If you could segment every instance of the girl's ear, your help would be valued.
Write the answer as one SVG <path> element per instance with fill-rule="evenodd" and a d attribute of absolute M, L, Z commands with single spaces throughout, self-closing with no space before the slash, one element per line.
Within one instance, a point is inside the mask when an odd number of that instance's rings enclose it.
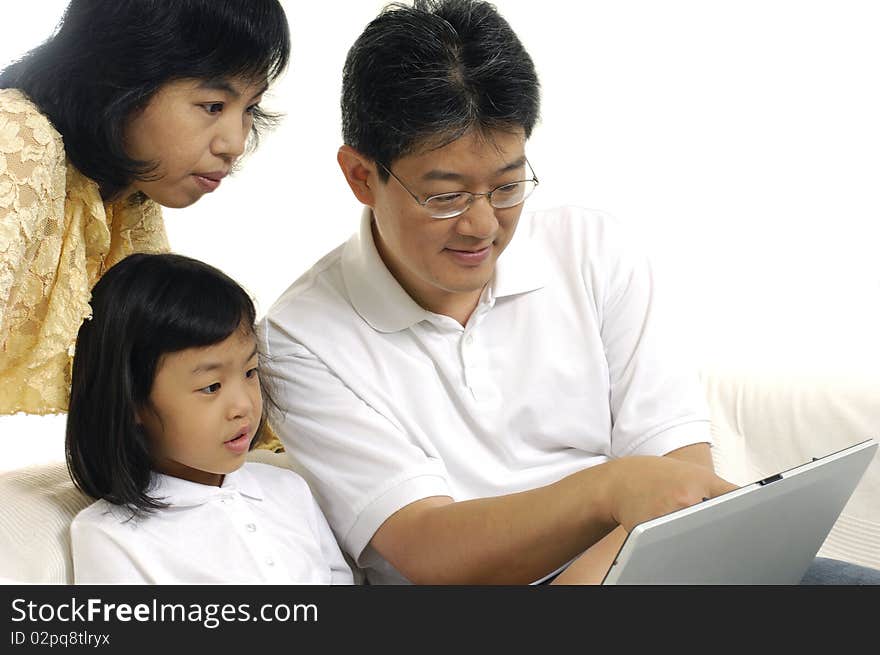
<path fill-rule="evenodd" d="M 369 159 L 353 148 L 347 145 L 343 145 L 338 149 L 337 160 L 344 175 L 353 193 L 360 203 L 375 208 L 375 198 L 370 185 L 376 181 L 376 171 L 375 164 Z"/>
<path fill-rule="evenodd" d="M 150 411 L 147 406 L 136 406 L 134 413 L 135 424 L 141 427 L 145 426 L 144 425 L 144 418 L 146 413 Z"/>

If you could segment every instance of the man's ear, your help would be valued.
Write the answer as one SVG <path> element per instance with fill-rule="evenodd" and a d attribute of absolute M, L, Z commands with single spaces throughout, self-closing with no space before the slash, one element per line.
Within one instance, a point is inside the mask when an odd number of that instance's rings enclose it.
<path fill-rule="evenodd" d="M 355 197 L 364 205 L 375 208 L 375 198 L 371 185 L 377 183 L 377 178 L 375 165 L 372 161 L 353 148 L 347 145 L 343 145 L 338 149 L 337 160 L 344 175 Z"/>

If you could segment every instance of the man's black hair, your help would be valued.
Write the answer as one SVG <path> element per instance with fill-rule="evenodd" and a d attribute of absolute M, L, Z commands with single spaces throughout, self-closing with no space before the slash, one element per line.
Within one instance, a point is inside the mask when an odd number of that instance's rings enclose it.
<path fill-rule="evenodd" d="M 531 58 L 510 26 L 491 4 L 476 0 L 415 0 L 413 6 L 396 3 L 390 5 L 368 25 L 350 49 L 344 66 L 341 104 L 343 141 L 366 156 L 389 166 L 398 158 L 423 147 L 439 147 L 454 140 L 473 128 L 481 131 L 522 129 L 529 138 L 539 114 L 539 81 Z M 387 180 L 387 172 L 379 168 L 380 179 Z"/>

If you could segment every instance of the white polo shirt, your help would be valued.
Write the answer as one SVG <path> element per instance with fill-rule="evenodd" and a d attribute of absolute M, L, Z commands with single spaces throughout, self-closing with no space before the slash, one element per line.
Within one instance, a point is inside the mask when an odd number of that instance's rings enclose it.
<path fill-rule="evenodd" d="M 693 443 L 710 442 L 708 409 L 696 372 L 681 359 L 674 332 L 675 316 L 664 315 L 648 261 L 626 237 L 621 226 L 602 214 L 571 207 L 524 215 L 472 315 L 464 328 L 452 318 L 426 311 L 410 298 L 381 261 L 372 238 L 369 209 L 364 213 L 359 233 L 316 263 L 279 298 L 258 326 L 267 361 L 261 373 L 274 383 L 276 400 L 283 414 L 272 423 L 288 452 L 301 466 L 340 541 L 374 583 L 402 582 L 403 578 L 366 545 L 387 517 L 406 505 L 429 496 L 448 495 L 457 501 L 530 490 L 616 457 L 663 454 Z"/>
<path fill-rule="evenodd" d="M 130 512 L 101 499 L 80 512 L 70 525 L 75 584 L 248 584 L 353 584 L 353 575 L 326 521 L 303 478 L 288 469 L 249 461 L 241 469 L 226 475 L 221 487 L 204 485 L 156 473 L 157 486 L 149 494 L 171 505 L 141 518 L 129 520 Z"/>

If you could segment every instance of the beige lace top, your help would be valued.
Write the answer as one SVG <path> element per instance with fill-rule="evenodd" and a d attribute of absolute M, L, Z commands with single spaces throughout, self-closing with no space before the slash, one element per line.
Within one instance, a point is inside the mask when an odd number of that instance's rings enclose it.
<path fill-rule="evenodd" d="M 66 160 L 61 135 L 20 91 L 0 88 L 0 415 L 22 411 L 34 414 L 54 413 L 67 410 L 72 352 L 80 324 L 90 313 L 90 290 L 103 271 L 132 252 L 161 252 L 169 250 L 160 207 L 150 200 L 140 204 L 102 202 L 97 184 L 83 175 Z"/>

